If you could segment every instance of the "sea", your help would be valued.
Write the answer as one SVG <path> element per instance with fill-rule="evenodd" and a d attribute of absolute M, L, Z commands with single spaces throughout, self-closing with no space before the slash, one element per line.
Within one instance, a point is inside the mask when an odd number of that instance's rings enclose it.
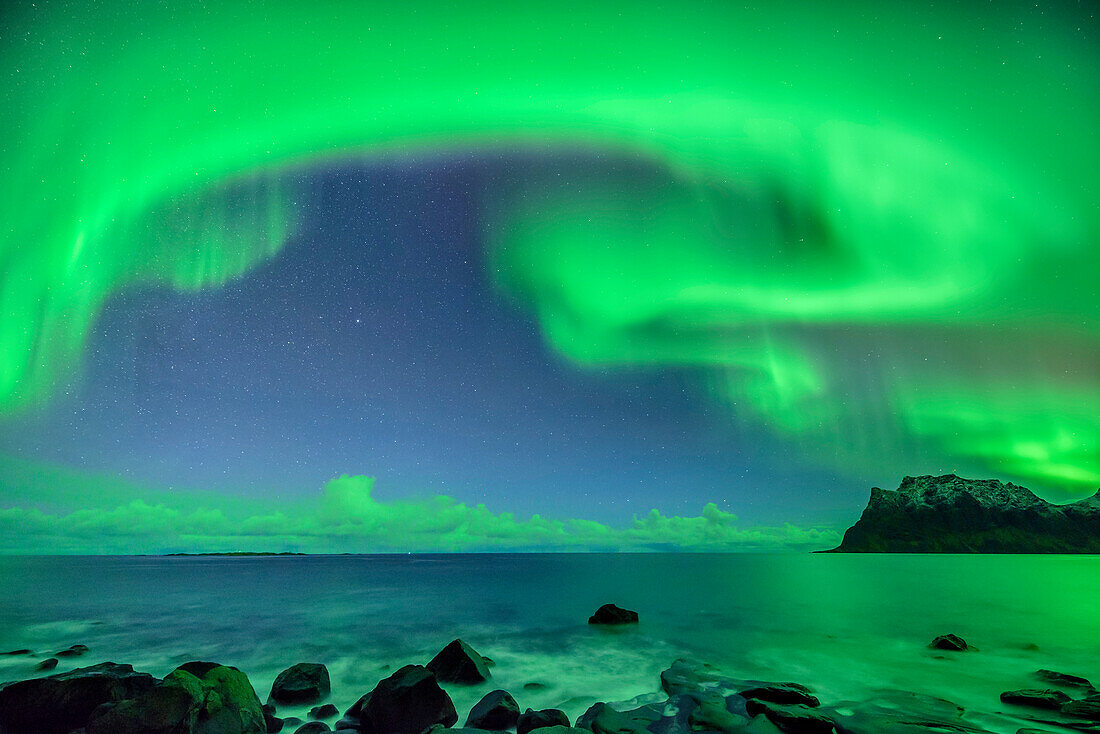
<path fill-rule="evenodd" d="M 1041 667 L 1100 680 L 1100 557 L 1049 555 L 641 554 L 450 554 L 446 555 L 220 556 L 0 556 L 0 651 L 29 647 L 38 656 L 0 656 L 0 681 L 33 677 L 36 660 L 78 643 L 90 648 L 81 658 L 63 658 L 56 672 L 110 660 L 161 676 L 187 661 L 206 659 L 244 670 L 264 701 L 278 672 L 297 662 L 324 662 L 332 679 L 331 701 L 344 709 L 403 664 L 425 664 L 452 639 L 461 638 L 493 661 L 491 681 L 475 686 L 446 686 L 461 718 L 484 693 L 500 687 L 512 692 L 522 708 L 562 708 L 572 720 L 595 702 L 644 702 L 660 698 L 660 673 L 679 657 L 705 661 L 734 678 L 805 683 L 825 702 L 866 701 L 885 689 L 916 692 L 956 701 L 992 731 L 1015 732 L 1020 724 L 999 700 L 1001 691 L 1039 686 L 1032 673 Z M 640 623 L 621 628 L 599 628 L 586 619 L 605 602 L 638 611 Z M 927 643 L 946 632 L 959 635 L 978 650 L 961 654 L 931 650 Z M 304 716 L 307 707 L 281 707 L 278 714 Z"/>

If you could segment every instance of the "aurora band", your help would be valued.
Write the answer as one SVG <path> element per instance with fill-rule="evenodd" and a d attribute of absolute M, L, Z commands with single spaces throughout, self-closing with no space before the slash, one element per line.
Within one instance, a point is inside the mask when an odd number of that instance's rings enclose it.
<path fill-rule="evenodd" d="M 852 432 L 913 437 L 947 457 L 1027 480 L 1066 498 L 1090 494 L 1100 482 L 1100 347 L 1095 279 L 1099 270 L 1095 124 L 1100 117 L 1097 50 L 1070 9 L 1027 25 L 1012 12 L 800 3 L 736 8 L 724 3 L 386 4 L 224 2 L 209 7 L 45 2 L 6 8 L 0 61 L 0 416 L 34 408 L 76 368 L 96 316 L 113 293 L 143 285 L 200 290 L 242 275 L 280 250 L 294 231 L 300 172 L 328 161 L 412 154 L 586 151 L 609 162 L 582 175 L 543 164 L 482 195 L 491 277 L 535 316 L 551 346 L 580 366 L 638 365 L 703 371 L 716 401 L 801 445 L 866 456 L 891 447 L 852 448 Z"/>

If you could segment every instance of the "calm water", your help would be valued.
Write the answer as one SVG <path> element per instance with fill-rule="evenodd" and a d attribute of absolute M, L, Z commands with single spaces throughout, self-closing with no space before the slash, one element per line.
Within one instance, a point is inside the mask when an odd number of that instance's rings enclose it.
<path fill-rule="evenodd" d="M 476 688 L 449 688 L 461 716 L 482 694 L 498 686 L 512 691 L 522 707 L 561 707 L 573 718 L 595 700 L 624 700 L 658 691 L 660 671 L 685 654 L 709 661 L 736 677 L 799 681 L 816 689 L 823 700 L 865 699 L 875 687 L 893 687 L 941 696 L 978 710 L 998 711 L 1000 691 L 1035 685 L 1029 674 L 1040 666 L 1100 679 L 1100 556 L 667 555 L 546 555 L 501 555 L 254 557 L 0 557 L 0 650 L 26 647 L 47 653 L 82 642 L 92 651 L 57 670 L 112 659 L 161 676 L 184 661 L 202 659 L 234 665 L 247 673 L 263 700 L 279 670 L 299 661 L 325 662 L 333 678 L 333 701 L 343 709 L 397 666 L 426 662 L 451 639 L 459 636 L 496 662 L 491 682 Z M 640 611 L 638 627 L 610 632 L 587 626 L 587 616 L 606 601 Z M 959 634 L 981 651 L 939 659 L 925 644 L 946 631 Z M 0 657 L 0 681 L 31 676 L 32 660 Z M 545 683 L 546 688 L 524 690 L 529 682 Z"/>

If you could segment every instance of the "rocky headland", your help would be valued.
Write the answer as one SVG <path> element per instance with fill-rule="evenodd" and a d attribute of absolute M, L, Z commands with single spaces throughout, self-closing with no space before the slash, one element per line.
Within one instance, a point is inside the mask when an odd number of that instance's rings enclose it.
<path fill-rule="evenodd" d="M 1045 501 L 1026 488 L 996 480 L 969 480 L 950 474 L 942 476 L 905 477 L 896 491 L 871 488 L 870 499 L 859 520 L 847 530 L 840 546 L 828 552 L 901 553 L 1055 553 L 1100 554 L 1100 491 L 1088 498 L 1067 505 L 1058 505 Z"/>

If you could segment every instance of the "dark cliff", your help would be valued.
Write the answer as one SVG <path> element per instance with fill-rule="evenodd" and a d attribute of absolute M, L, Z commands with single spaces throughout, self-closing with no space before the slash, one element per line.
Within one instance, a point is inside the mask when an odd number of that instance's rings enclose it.
<path fill-rule="evenodd" d="M 1068 505 L 1057 505 L 1044 501 L 1026 488 L 994 480 L 969 480 L 953 475 L 905 477 L 895 492 L 872 487 L 869 501 L 857 523 L 847 530 L 840 546 L 831 552 L 990 553 L 1100 553 L 1100 491 L 1090 497 Z"/>

